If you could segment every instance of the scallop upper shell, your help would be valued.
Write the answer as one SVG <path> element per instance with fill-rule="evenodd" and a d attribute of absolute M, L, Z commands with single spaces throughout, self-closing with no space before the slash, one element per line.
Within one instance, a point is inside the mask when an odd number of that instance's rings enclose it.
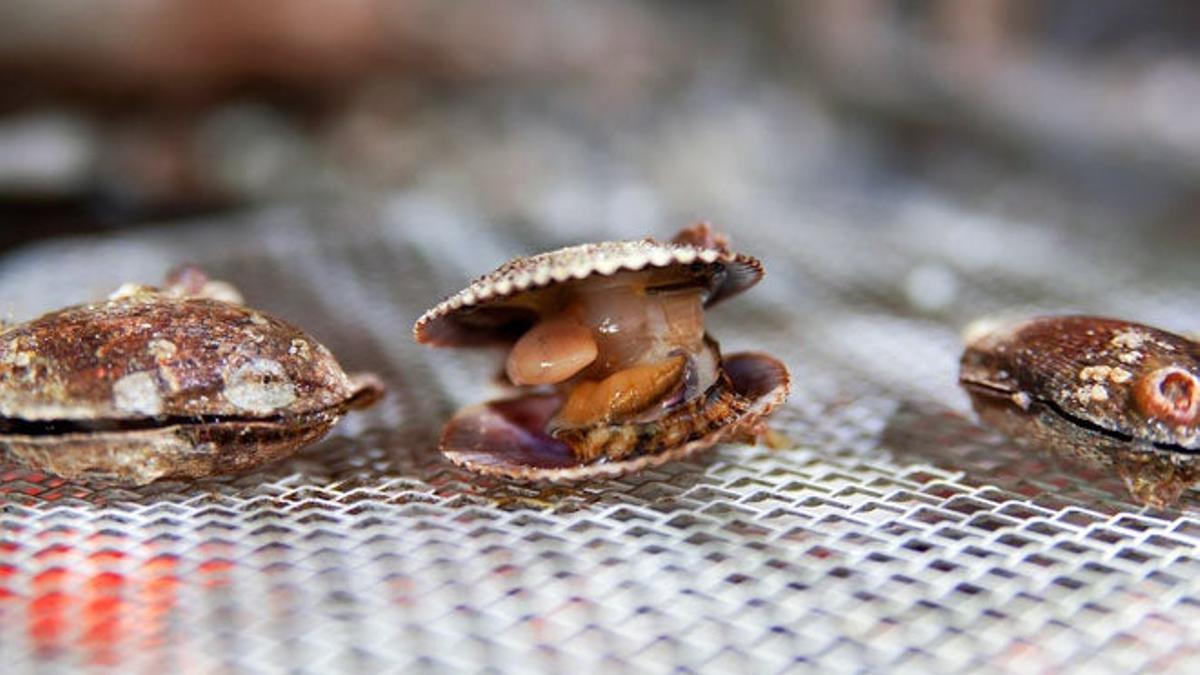
<path fill-rule="evenodd" d="M 252 309 L 218 300 L 174 297 L 153 292 L 141 292 L 98 303 L 67 308 L 0 332 L 0 417 L 29 421 L 142 419 L 156 417 L 231 417 L 251 419 L 307 414 L 345 405 L 354 394 L 354 385 L 327 349 L 297 327 Z"/>
<path fill-rule="evenodd" d="M 425 313 L 414 325 L 414 336 L 418 342 L 446 346 L 461 346 L 513 340 L 520 335 L 512 330 L 512 324 L 522 316 L 509 311 L 503 301 L 522 293 L 593 276 L 655 268 L 677 268 L 681 274 L 711 280 L 705 304 L 710 305 L 741 292 L 757 283 L 763 276 L 763 267 L 756 258 L 722 249 L 644 239 L 579 245 L 512 260 L 490 273 L 479 278 Z"/>

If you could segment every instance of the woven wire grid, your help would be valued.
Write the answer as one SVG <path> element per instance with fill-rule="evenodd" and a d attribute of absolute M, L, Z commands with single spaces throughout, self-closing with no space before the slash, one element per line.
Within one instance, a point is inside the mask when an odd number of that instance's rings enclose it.
<path fill-rule="evenodd" d="M 1200 665 L 1192 628 L 1200 619 L 1200 518 L 1191 492 L 1174 512 L 1149 511 L 1128 502 L 1119 480 L 1049 463 L 974 425 L 954 381 L 961 325 L 981 312 L 1043 308 L 1091 309 L 1146 319 L 1194 315 L 1200 297 L 1154 279 L 1152 261 L 1133 259 L 1119 237 L 1054 247 L 1064 233 L 961 213 L 936 200 L 887 205 L 890 227 L 875 227 L 876 208 L 850 204 L 811 207 L 793 228 L 734 224 L 735 244 L 764 258 L 769 276 L 762 285 L 712 312 L 710 329 L 728 351 L 755 347 L 781 356 L 794 372 L 794 396 L 773 423 L 794 445 L 782 450 L 728 444 L 688 460 L 616 480 L 565 486 L 516 484 L 472 475 L 447 464 L 435 449 L 439 426 L 458 406 L 487 399 L 500 354 L 428 350 L 410 342 L 410 326 L 424 308 L 512 255 L 590 239 L 647 234 L 618 227 L 555 229 L 522 222 L 501 229 L 474 213 L 419 194 L 399 194 L 356 208 L 280 208 L 224 220 L 146 229 L 104 239 L 59 241 L 11 253 L 0 267 L 0 294 L 15 319 L 102 294 L 125 280 L 154 280 L 173 264 L 192 260 L 237 283 L 253 304 L 306 326 L 352 369 L 375 369 L 392 389 L 379 408 L 352 415 L 326 440 L 279 464 L 242 476 L 128 488 L 71 482 L 0 464 L 0 657 L 7 672 L 68 670 L 85 666 L 140 672 L 368 672 L 397 669 L 523 671 L 844 671 L 904 667 L 924 671 L 1179 668 Z M 929 286 L 948 301 L 931 307 Z"/>

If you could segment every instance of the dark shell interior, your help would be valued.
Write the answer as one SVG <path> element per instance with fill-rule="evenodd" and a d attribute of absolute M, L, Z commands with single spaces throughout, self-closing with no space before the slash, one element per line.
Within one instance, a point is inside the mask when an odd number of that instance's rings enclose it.
<path fill-rule="evenodd" d="M 789 377 L 785 366 L 774 358 L 761 354 L 742 353 L 729 356 L 721 362 L 736 394 L 750 402 L 749 409 L 731 425 L 709 435 L 657 454 L 636 456 L 622 461 L 584 464 L 574 457 L 570 448 L 545 432 L 546 425 L 562 402 L 557 395 L 535 394 L 469 407 L 461 411 L 446 425 L 441 442 L 442 451 L 455 463 L 481 472 L 521 479 L 578 479 L 622 474 L 688 455 L 715 444 L 732 432 L 744 428 L 770 412 L 787 397 Z"/>

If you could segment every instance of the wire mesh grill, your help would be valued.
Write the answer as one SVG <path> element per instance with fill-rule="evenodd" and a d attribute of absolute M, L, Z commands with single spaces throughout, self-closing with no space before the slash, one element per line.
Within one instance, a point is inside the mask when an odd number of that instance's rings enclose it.
<path fill-rule="evenodd" d="M 694 459 L 612 481 L 567 486 L 521 485 L 472 476 L 443 462 L 435 447 L 440 424 L 457 406 L 485 399 L 498 355 L 424 350 L 409 341 L 410 323 L 424 308 L 511 255 L 596 238 L 647 234 L 622 228 L 552 230 L 524 222 L 502 229 L 428 197 L 402 194 L 358 209 L 278 209 L 223 222 L 154 228 L 103 240 L 64 241 L 10 253 L 0 271 L 0 296 L 16 319 L 103 293 L 127 279 L 152 281 L 173 264 L 190 259 L 239 284 L 253 304 L 305 325 L 352 369 L 376 369 L 393 391 L 381 408 L 349 417 L 329 439 L 284 462 L 250 475 L 132 489 L 69 482 L 0 464 L 0 656 L 7 672 L 67 670 L 86 665 L 127 671 L 229 672 L 429 670 L 556 671 L 850 671 L 898 666 L 923 671 L 1185 668 L 1200 664 L 1192 627 L 1200 620 L 1199 501 L 1189 492 L 1177 512 L 1151 512 L 1128 503 L 1119 481 L 1054 465 L 974 426 L 954 382 L 961 325 L 978 314 L 1039 308 L 1094 309 L 1170 325 L 1170 317 L 1197 316 L 1198 294 L 1162 281 L 1169 272 L 1129 253 L 1124 234 L 1080 241 L 1065 261 L 1052 245 L 1068 234 L 960 213 L 927 198 L 887 206 L 891 228 L 875 227 L 876 208 L 848 203 L 809 208 L 795 229 L 737 226 L 734 243 L 765 258 L 769 276 L 762 286 L 715 311 L 709 327 L 726 349 L 762 348 L 788 361 L 797 386 L 774 426 L 795 441 L 789 450 L 727 445 Z"/>

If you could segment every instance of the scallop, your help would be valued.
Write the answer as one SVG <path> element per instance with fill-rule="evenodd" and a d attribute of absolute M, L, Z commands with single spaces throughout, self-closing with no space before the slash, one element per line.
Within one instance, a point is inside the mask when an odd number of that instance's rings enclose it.
<path fill-rule="evenodd" d="M 1200 343 L 1157 328 L 1118 319 L 1087 316 L 1050 316 L 972 329 L 961 363 L 960 380 L 981 419 L 1020 443 L 1096 468 L 1115 469 L 1137 501 L 1158 507 L 1169 505 L 1200 476 Z"/>
<path fill-rule="evenodd" d="M 371 375 L 348 376 L 327 349 L 307 333 L 282 320 L 240 304 L 240 295 L 230 285 L 212 281 L 192 267 L 173 275 L 164 289 L 128 284 L 105 301 L 66 308 L 0 331 L 0 450 L 29 467 L 72 479 L 95 479 L 140 485 L 164 478 L 193 478 L 245 471 L 279 459 L 322 437 L 348 409 L 367 406 L 382 395 L 382 385 Z"/>
<path fill-rule="evenodd" d="M 787 398 L 790 377 L 784 364 L 760 352 L 723 356 L 716 341 L 705 330 L 705 309 L 756 284 L 765 273 L 758 259 L 731 251 L 725 238 L 703 223 L 683 230 L 668 243 L 650 239 L 579 245 L 511 261 L 426 312 L 413 327 L 417 342 L 446 347 L 501 345 L 506 348 L 505 379 L 515 388 L 516 396 L 469 407 L 457 413 L 444 427 L 440 448 L 452 462 L 478 472 L 519 479 L 571 480 L 623 474 L 691 455 L 719 442 L 761 428 L 761 421 Z"/>

